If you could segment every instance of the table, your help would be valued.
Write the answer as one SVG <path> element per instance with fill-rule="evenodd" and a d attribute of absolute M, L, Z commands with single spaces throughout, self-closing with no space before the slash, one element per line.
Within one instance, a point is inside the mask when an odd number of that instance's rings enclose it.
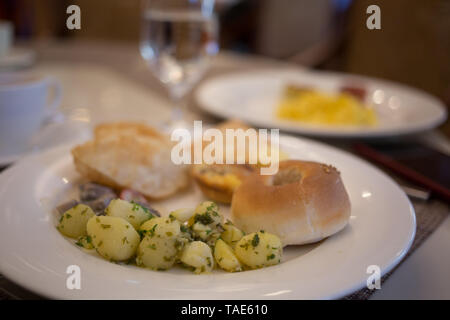
<path fill-rule="evenodd" d="M 110 121 L 117 120 L 114 110 L 127 108 L 127 120 L 138 120 L 152 108 L 152 118 L 147 121 L 156 124 L 168 119 L 170 115 L 169 101 L 159 81 L 152 77 L 144 62 L 139 56 L 137 46 L 104 43 L 70 42 L 68 43 L 38 43 L 34 45 L 39 58 L 34 71 L 55 76 L 61 81 L 64 91 L 64 96 L 61 108 L 63 112 L 76 117 L 87 117 L 90 123 L 94 124 L 100 121 Z M 449 206 L 438 200 L 427 201 L 413 200 L 418 222 L 417 236 L 409 255 L 392 273 L 382 280 L 382 290 L 375 292 L 363 290 L 351 295 L 346 299 L 376 299 L 397 298 L 450 299 L 450 278 L 447 273 L 450 268 L 450 251 L 447 246 L 450 241 L 450 231 Z M 221 53 L 213 62 L 212 66 L 205 79 L 232 71 L 268 68 L 301 68 L 287 63 L 251 56 L 244 56 L 227 53 Z M 0 275 L 0 299 L 37 299 L 41 298 L 9 281 Z M 187 98 L 189 107 L 188 112 L 191 117 L 213 123 L 219 120 L 201 112 L 191 95 Z M 425 135 L 421 135 L 420 139 L 426 140 L 445 151 L 450 149 L 448 140 L 436 131 Z M 346 149 L 348 144 L 337 141 L 321 141 Z"/>

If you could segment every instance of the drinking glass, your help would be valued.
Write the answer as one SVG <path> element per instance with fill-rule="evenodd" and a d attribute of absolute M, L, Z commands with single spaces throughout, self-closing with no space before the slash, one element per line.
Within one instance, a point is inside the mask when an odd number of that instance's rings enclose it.
<path fill-rule="evenodd" d="M 155 76 L 165 85 L 174 106 L 170 121 L 166 125 L 167 131 L 176 127 L 187 127 L 186 113 L 182 99 L 204 75 L 211 57 L 218 53 L 218 38 L 217 22 L 214 13 L 214 0 L 144 0 L 143 5 L 141 38 L 140 45 L 140 52 Z"/>

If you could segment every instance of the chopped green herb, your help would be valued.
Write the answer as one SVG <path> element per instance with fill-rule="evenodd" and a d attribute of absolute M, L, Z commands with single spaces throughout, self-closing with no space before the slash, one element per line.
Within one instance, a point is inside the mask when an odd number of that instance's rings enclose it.
<path fill-rule="evenodd" d="M 150 236 L 153 237 L 155 233 L 155 230 L 158 224 L 156 224 L 151 228 L 153 229 L 147 230 L 150 232 Z"/>
<path fill-rule="evenodd" d="M 132 200 L 131 202 L 133 205 L 132 211 L 139 211 L 137 210 L 141 209 L 146 213 L 150 213 L 149 209 L 136 202 L 135 202 Z"/>
<path fill-rule="evenodd" d="M 213 222 L 214 221 L 211 217 L 208 212 L 207 212 L 203 214 L 199 214 L 195 215 L 194 220 L 194 222 L 198 222 L 204 225 L 207 225 Z"/>
<path fill-rule="evenodd" d="M 141 238 L 143 238 L 146 234 L 147 231 L 145 230 L 138 230 L 138 232 Z"/>
<path fill-rule="evenodd" d="M 253 238 L 251 243 L 253 247 L 257 247 L 260 241 L 258 234 L 255 234 Z"/>
<path fill-rule="evenodd" d="M 272 254 L 267 256 L 267 260 L 271 260 L 275 258 L 275 254 Z"/>
<path fill-rule="evenodd" d="M 101 226 L 104 230 L 105 229 L 111 228 L 111 225 L 107 224 L 101 224 Z"/>

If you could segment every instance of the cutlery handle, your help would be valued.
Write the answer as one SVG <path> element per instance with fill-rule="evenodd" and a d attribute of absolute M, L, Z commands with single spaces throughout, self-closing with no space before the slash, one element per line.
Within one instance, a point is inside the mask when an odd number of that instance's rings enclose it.
<path fill-rule="evenodd" d="M 392 158 L 381 153 L 367 145 L 362 143 L 358 143 L 353 145 L 355 152 L 360 155 L 367 159 L 379 164 L 391 170 L 401 176 L 413 182 L 430 190 L 445 201 L 450 203 L 450 190 L 429 178 L 418 172 L 404 165 Z"/>

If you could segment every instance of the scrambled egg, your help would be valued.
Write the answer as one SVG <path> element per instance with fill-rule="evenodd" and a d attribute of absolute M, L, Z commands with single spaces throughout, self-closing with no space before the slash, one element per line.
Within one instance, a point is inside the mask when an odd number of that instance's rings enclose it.
<path fill-rule="evenodd" d="M 362 103 L 355 97 L 347 93 L 331 94 L 323 93 L 313 90 L 309 90 L 295 89 L 290 86 L 285 89 L 284 95 L 277 109 L 277 116 L 281 119 L 294 120 L 313 124 L 328 125 L 357 126 L 374 126 L 377 122 L 376 111 Z"/>

